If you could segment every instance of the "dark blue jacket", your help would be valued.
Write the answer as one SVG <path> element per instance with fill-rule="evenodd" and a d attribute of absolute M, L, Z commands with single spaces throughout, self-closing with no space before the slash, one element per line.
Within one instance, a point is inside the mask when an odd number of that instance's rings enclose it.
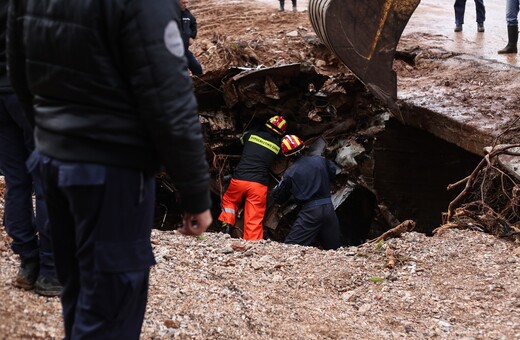
<path fill-rule="evenodd" d="M 195 18 L 188 9 L 181 12 L 181 21 L 182 19 L 181 31 L 184 44 L 186 50 L 189 49 L 189 38 L 195 39 L 197 35 L 197 23 Z"/>
<path fill-rule="evenodd" d="M 328 160 L 321 156 L 304 156 L 298 159 L 286 170 L 280 183 L 274 189 L 272 193 L 273 200 L 278 203 L 282 203 L 288 200 L 292 195 L 298 204 L 303 204 L 309 201 L 331 197 L 330 190 L 330 184 L 331 180 L 335 175 L 337 167 L 332 161 Z"/>
<path fill-rule="evenodd" d="M 95 163 L 153 171 L 161 164 L 165 165 L 180 193 L 185 210 L 192 213 L 202 212 L 210 206 L 209 191 L 209 173 L 204 151 L 203 137 L 192 82 L 188 73 L 181 32 L 180 9 L 178 1 L 164 0 L 147 1 L 137 0 L 10 0 L 10 10 L 8 22 L 8 59 L 11 83 L 28 116 L 35 124 L 36 148 L 40 153 L 62 161 Z"/>

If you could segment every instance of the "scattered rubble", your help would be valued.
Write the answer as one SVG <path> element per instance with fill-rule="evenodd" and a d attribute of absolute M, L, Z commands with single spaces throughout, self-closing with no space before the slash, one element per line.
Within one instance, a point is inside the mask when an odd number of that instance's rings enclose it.
<path fill-rule="evenodd" d="M 407 339 L 430 338 L 480 338 L 513 339 L 520 337 L 520 286 L 520 246 L 481 232 L 465 230 L 448 230 L 440 236 L 428 237 L 421 233 L 409 232 L 388 241 L 343 248 L 337 251 L 323 251 L 313 247 L 294 246 L 271 241 L 247 242 L 233 239 L 223 233 L 207 233 L 197 238 L 188 238 L 171 231 L 154 230 L 152 239 L 157 265 L 152 268 L 149 299 L 141 339 L 191 338 L 196 339 L 221 338 L 274 339 L 289 338 L 350 338 L 365 339 L 377 337 Z M 0 232 L 0 318 L 0 339 L 57 339 L 63 336 L 59 299 L 39 297 L 32 292 L 15 289 L 10 283 L 17 270 L 17 259 L 6 246 L 6 233 Z"/>
<path fill-rule="evenodd" d="M 368 237 L 377 206 L 385 203 L 376 201 L 375 194 L 363 176 L 362 170 L 370 172 L 368 163 L 371 159 L 372 143 L 390 116 L 386 109 L 377 104 L 376 100 L 352 74 L 329 76 L 319 74 L 314 66 L 302 63 L 268 67 L 246 68 L 231 68 L 226 72 L 209 72 L 195 80 L 195 92 L 200 104 L 200 120 L 203 127 L 212 181 L 212 190 L 214 194 L 214 211 L 218 213 L 221 198 L 228 184 L 234 169 L 240 159 L 241 149 L 239 139 L 245 131 L 263 126 L 271 115 L 284 115 L 288 123 L 287 133 L 299 135 L 305 142 L 309 153 L 319 154 L 335 161 L 341 169 L 334 182 L 333 201 L 338 213 L 344 236 L 343 244 L 358 244 Z M 290 202 L 281 206 L 269 204 L 265 221 L 269 239 L 283 241 L 297 213 L 295 205 Z M 159 200 L 159 207 L 166 206 L 164 213 L 158 215 L 157 221 L 162 229 L 173 229 L 180 221 L 179 211 L 167 216 L 167 211 L 173 212 L 175 207 L 167 202 Z M 276 185 L 288 165 L 287 160 L 281 156 L 272 169 L 272 186 Z M 172 195 L 173 185 L 165 174 L 161 174 L 159 181 L 167 191 L 164 196 L 168 199 L 168 191 Z M 370 205 L 362 211 L 347 206 L 363 204 Z M 215 221 L 211 230 L 220 231 L 219 223 Z M 353 193 L 357 194 L 356 202 L 347 199 Z M 386 224 L 379 228 L 385 230 L 395 226 Z M 353 233 L 361 235 L 355 238 L 348 236 Z M 341 213 L 344 209 L 349 213 Z"/>

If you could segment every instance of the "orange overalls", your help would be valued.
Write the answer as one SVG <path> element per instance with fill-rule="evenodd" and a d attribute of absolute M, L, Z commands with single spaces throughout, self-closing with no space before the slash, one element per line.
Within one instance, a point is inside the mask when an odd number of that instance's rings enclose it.
<path fill-rule="evenodd" d="M 269 175 L 270 168 L 280 151 L 279 141 L 278 137 L 267 131 L 260 131 L 252 133 L 246 133 L 242 139 L 244 146 L 241 159 L 236 169 L 230 184 L 222 198 L 222 211 L 218 219 L 233 226 L 236 222 L 236 215 L 241 205 L 245 200 L 244 213 L 244 224 L 243 239 L 248 240 L 259 240 L 263 239 L 263 220 L 266 207 L 268 185 L 270 180 Z"/>
<path fill-rule="evenodd" d="M 243 238 L 246 240 L 259 240 L 263 239 L 263 220 L 266 207 L 267 186 L 259 183 L 241 180 L 232 179 L 230 184 L 222 199 L 222 211 L 218 219 L 233 226 L 236 221 L 236 214 L 245 198 L 244 215 L 244 223 Z"/>

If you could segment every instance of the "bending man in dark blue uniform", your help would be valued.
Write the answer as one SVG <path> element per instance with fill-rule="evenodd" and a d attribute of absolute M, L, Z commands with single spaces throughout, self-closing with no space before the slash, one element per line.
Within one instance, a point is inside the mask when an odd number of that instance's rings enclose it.
<path fill-rule="evenodd" d="M 180 9 L 177 1 L 167 0 L 144 1 L 140 0 L 11 0 L 8 24 L 8 60 L 11 82 L 29 120 L 35 123 L 36 151 L 34 155 L 42 175 L 57 274 L 63 288 L 61 299 L 66 339 L 139 339 L 147 302 L 150 267 L 155 263 L 150 239 L 153 222 L 155 191 L 155 172 L 162 163 L 173 180 L 180 199 L 180 208 L 184 211 L 183 226 L 178 232 L 189 235 L 200 235 L 211 224 L 209 176 L 193 84 L 188 73 L 180 29 Z"/>
<path fill-rule="evenodd" d="M 199 76 L 203 74 L 203 70 L 201 65 L 189 48 L 193 43 L 197 35 L 197 25 L 196 18 L 192 14 L 187 7 L 188 5 L 188 0 L 179 0 L 181 9 L 181 18 L 182 22 L 181 31 L 183 39 L 185 51 L 185 55 L 187 59 L 188 63 L 188 68 L 194 76 Z"/>
<path fill-rule="evenodd" d="M 276 203 L 282 203 L 286 201 L 292 196 L 301 207 L 300 211 L 284 243 L 310 246 L 317 239 L 325 250 L 340 248 L 340 240 L 339 223 L 332 203 L 330 191 L 330 181 L 335 176 L 336 168 L 334 163 L 320 156 L 301 156 L 304 145 L 299 137 L 292 135 L 286 135 L 282 141 L 282 154 L 293 159 L 293 164 L 286 170 L 281 181 L 273 190 L 272 196 Z"/>

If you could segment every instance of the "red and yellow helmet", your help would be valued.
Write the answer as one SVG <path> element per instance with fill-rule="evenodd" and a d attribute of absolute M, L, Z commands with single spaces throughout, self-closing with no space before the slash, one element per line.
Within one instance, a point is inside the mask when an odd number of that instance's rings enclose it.
<path fill-rule="evenodd" d="M 283 116 L 273 116 L 266 122 L 266 126 L 273 131 L 279 135 L 284 135 L 286 130 L 287 125 L 286 121 Z"/>
<path fill-rule="evenodd" d="M 294 135 L 287 135 L 283 137 L 281 145 L 283 155 L 287 157 L 295 154 L 301 151 L 305 146 L 303 142 L 298 136 Z"/>

